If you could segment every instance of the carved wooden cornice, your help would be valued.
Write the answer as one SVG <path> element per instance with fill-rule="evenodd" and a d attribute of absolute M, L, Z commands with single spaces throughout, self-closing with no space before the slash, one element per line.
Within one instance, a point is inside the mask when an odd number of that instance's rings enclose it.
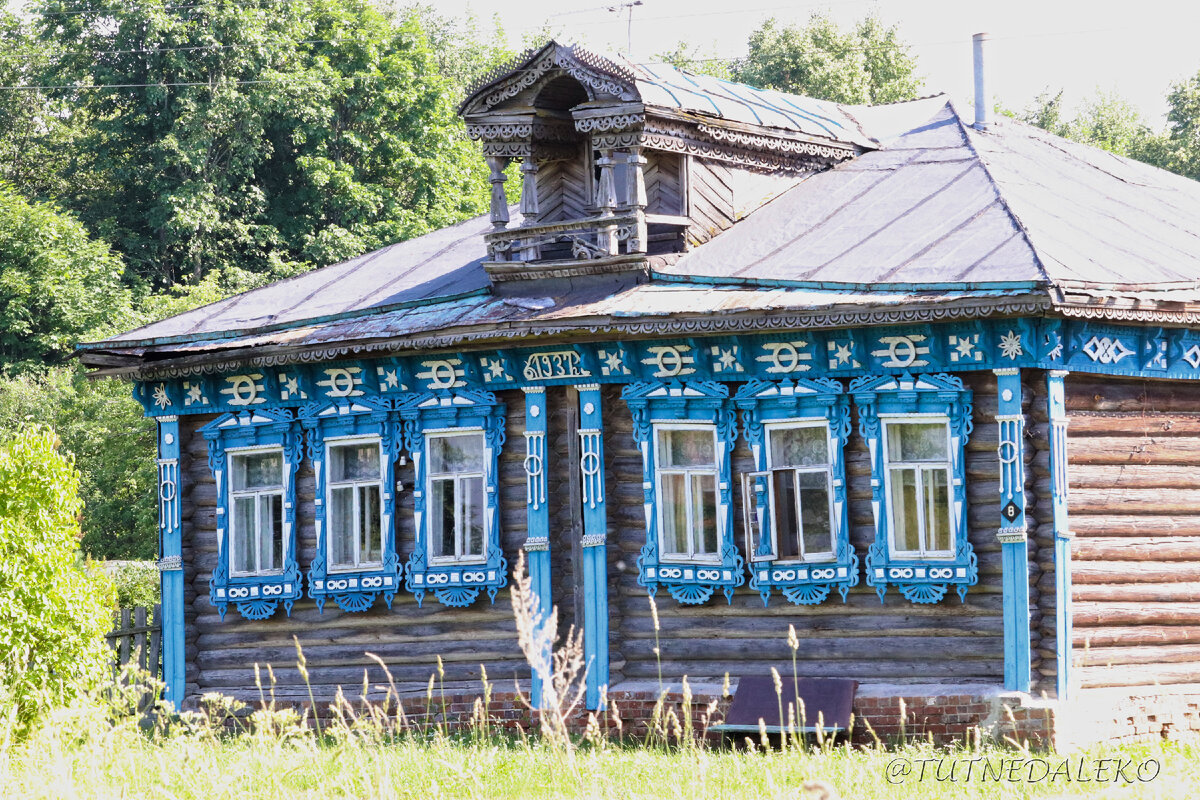
<path fill-rule="evenodd" d="M 552 43 L 538 51 L 525 54 L 516 61 L 489 73 L 470 90 L 459 111 L 466 116 L 488 111 L 519 94 L 561 74 L 568 74 L 584 86 L 591 99 L 604 96 L 628 100 L 636 100 L 635 75 L 629 68 L 581 48 L 560 46 Z"/>

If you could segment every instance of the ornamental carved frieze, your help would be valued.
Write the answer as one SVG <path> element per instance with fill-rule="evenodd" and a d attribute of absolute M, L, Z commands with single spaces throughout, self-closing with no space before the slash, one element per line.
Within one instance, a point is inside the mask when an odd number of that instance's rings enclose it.
<path fill-rule="evenodd" d="M 520 141 L 527 142 L 531 140 L 554 142 L 571 142 L 578 138 L 573 127 L 569 121 L 539 118 L 519 121 L 472 123 L 467 124 L 468 136 L 473 140 L 490 142 L 499 141 Z"/>
<path fill-rule="evenodd" d="M 526 63 L 531 56 L 527 56 L 516 65 L 510 65 L 489 74 L 469 94 L 463 110 L 473 113 L 489 110 L 523 92 L 565 73 L 576 79 L 586 88 L 593 99 L 599 94 L 629 100 L 636 99 L 635 78 L 632 72 L 602 57 L 575 48 L 553 47 L 530 63 Z M 480 99 L 476 95 L 492 84 L 491 89 Z"/>

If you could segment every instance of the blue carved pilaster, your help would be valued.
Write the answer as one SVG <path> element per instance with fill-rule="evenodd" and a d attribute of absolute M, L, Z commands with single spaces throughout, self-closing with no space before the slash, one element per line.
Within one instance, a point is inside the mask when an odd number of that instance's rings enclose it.
<path fill-rule="evenodd" d="M 999 442 L 1000 492 L 1001 516 L 998 537 L 1002 548 L 1005 689 L 1016 691 L 1029 691 L 1031 674 L 1028 551 L 1024 485 L 1025 481 L 1023 435 L 1025 419 L 1022 410 L 1022 393 L 1020 371 L 1017 367 L 993 370 L 997 377 Z"/>
<path fill-rule="evenodd" d="M 584 603 L 584 656 L 587 669 L 586 702 L 590 709 L 602 709 L 602 699 L 609 682 L 609 644 L 607 570 L 607 523 L 604 482 L 603 419 L 599 384 L 579 386 L 580 421 L 580 463 L 583 530 L 582 548 Z"/>
<path fill-rule="evenodd" d="M 527 501 L 527 538 L 524 546 L 532 590 L 537 600 L 538 625 L 543 624 L 552 610 L 551 576 L 549 544 L 549 509 L 547 501 L 547 429 L 548 423 L 545 387 L 525 388 L 526 409 L 525 424 L 526 456 L 523 463 L 526 475 Z M 531 700 L 535 707 L 541 707 L 542 684 L 544 677 L 535 669 L 532 675 Z"/>
<path fill-rule="evenodd" d="M 180 428 L 177 416 L 158 418 L 158 464 L 159 486 L 158 492 L 160 553 L 161 604 L 162 668 L 166 699 L 177 709 L 181 707 L 185 691 L 184 578 L 182 563 L 182 528 L 179 492 L 180 486 Z"/>
<path fill-rule="evenodd" d="M 1066 412 L 1064 379 L 1068 372 L 1053 369 L 1047 375 L 1049 429 L 1049 463 L 1051 483 L 1052 521 L 1054 531 L 1055 547 L 1054 561 L 1055 565 L 1056 653 L 1056 692 L 1059 699 L 1069 699 L 1071 692 L 1072 654 L 1072 610 L 1071 543 L 1073 536 L 1069 529 L 1068 500 L 1067 416 Z"/>

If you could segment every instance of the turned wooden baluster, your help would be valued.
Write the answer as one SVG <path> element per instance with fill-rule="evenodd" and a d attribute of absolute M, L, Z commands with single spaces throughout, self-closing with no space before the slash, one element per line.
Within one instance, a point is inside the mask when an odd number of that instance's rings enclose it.
<path fill-rule="evenodd" d="M 614 217 L 617 203 L 613 166 L 612 149 L 600 150 L 601 154 L 596 163 L 600 170 L 597 187 L 596 204 L 603 219 L 610 219 Z M 611 223 L 602 222 L 598 229 L 597 244 L 599 249 L 603 254 L 614 255 L 618 254 L 618 242 L 615 222 Z"/>

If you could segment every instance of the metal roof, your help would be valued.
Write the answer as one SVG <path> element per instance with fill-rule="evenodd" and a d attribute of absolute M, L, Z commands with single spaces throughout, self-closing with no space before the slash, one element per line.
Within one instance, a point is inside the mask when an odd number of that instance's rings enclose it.
<path fill-rule="evenodd" d="M 872 148 L 878 145 L 862 131 L 855 119 L 836 103 L 729 82 L 712 76 L 695 74 L 666 64 L 651 64 L 631 65 L 636 75 L 636 88 L 646 108 L 669 109 L 736 122 L 778 129 Z"/>
<path fill-rule="evenodd" d="M 479 218 L 177 316 L 81 349 L 140 357 L 149 353 L 170 359 L 248 348 L 311 348 L 340 342 L 439 341 L 516 337 L 551 331 L 635 330 L 638 320 L 653 324 L 769 313 L 808 313 L 805 324 L 852 324 L 850 312 L 944 303 L 967 304 L 976 316 L 1035 298 L 1074 314 L 1077 307 L 1115 315 L 1164 308 L 1194 315 L 1200 302 L 1200 184 L 1112 154 L 1068 142 L 1016 121 L 1001 121 L 984 133 L 967 126 L 943 97 L 883 107 L 845 109 L 882 143 L 880 149 L 808 178 L 681 259 L 654 266 L 652 284 L 619 290 L 571 287 L 551 298 L 536 280 L 520 285 L 526 297 L 494 297 L 482 265 L 488 220 Z"/>

